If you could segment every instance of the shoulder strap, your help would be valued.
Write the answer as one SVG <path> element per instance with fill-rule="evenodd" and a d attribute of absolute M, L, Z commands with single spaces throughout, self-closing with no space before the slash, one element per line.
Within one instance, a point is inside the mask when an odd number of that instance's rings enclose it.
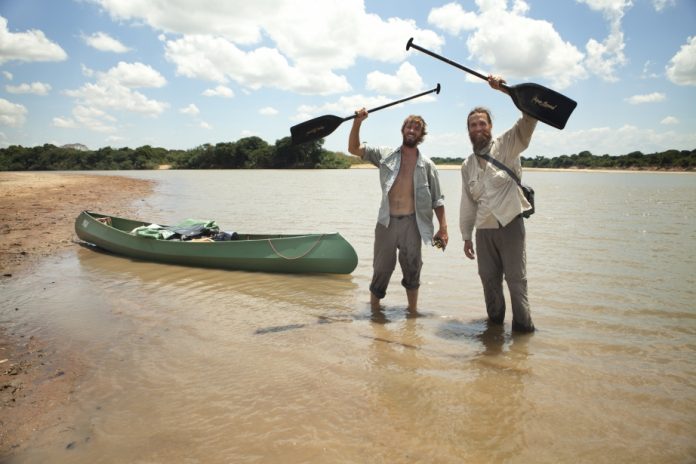
<path fill-rule="evenodd" d="M 499 168 L 505 170 L 516 183 L 522 188 L 521 182 L 517 175 L 508 167 L 501 162 L 487 154 L 481 155 L 477 154 L 475 155 L 484 159 L 493 164 Z"/>

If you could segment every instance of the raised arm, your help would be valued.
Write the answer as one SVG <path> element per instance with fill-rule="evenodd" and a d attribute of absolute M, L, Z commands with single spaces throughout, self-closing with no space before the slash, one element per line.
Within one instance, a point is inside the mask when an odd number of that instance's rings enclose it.
<path fill-rule="evenodd" d="M 368 111 L 364 108 L 359 109 L 361 110 L 356 111 L 356 116 L 353 120 L 353 124 L 349 135 L 348 148 L 349 153 L 358 157 L 363 158 L 365 152 L 363 147 L 361 146 L 360 137 L 360 128 L 362 123 L 368 116 Z"/>

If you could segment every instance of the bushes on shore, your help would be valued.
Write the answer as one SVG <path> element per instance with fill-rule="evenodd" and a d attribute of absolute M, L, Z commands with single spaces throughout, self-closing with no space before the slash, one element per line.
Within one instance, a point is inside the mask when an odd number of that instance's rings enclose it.
<path fill-rule="evenodd" d="M 292 145 L 289 137 L 278 140 L 273 146 L 258 137 L 247 137 L 234 142 L 223 142 L 215 144 L 205 144 L 189 150 L 169 150 L 146 145 L 135 149 L 106 147 L 95 150 L 78 149 L 73 146 L 60 147 L 50 144 L 33 147 L 25 147 L 14 145 L 0 149 L 0 171 L 64 170 L 113 170 L 156 169 L 162 165 L 168 165 L 174 169 L 223 169 L 296 168 L 349 168 L 351 163 L 348 155 L 333 152 L 323 149 L 323 140 L 297 146 Z"/>
<path fill-rule="evenodd" d="M 164 164 L 176 169 L 342 169 L 363 161 L 358 158 L 338 152 L 332 152 L 323 148 L 324 139 L 296 146 L 291 144 L 289 136 L 279 140 L 271 146 L 259 137 L 246 137 L 233 142 L 206 144 L 187 150 L 171 150 L 146 145 L 134 149 L 105 147 L 92 151 L 81 145 L 71 145 L 60 147 L 50 144 L 32 147 L 14 145 L 0 149 L 0 171 L 93 170 L 120 170 L 155 169 Z M 603 155 L 597 156 L 585 151 L 578 154 L 549 157 L 522 158 L 523 167 L 564 169 L 569 168 L 600 169 L 648 169 L 693 171 L 696 167 L 696 150 L 669 150 L 663 152 L 648 154 L 636 152 L 618 156 Z M 435 164 L 462 164 L 463 158 L 432 157 Z"/>
<path fill-rule="evenodd" d="M 613 156 L 606 154 L 599 156 L 593 155 L 588 151 L 584 151 L 578 154 L 550 157 L 538 156 L 534 158 L 528 158 L 522 157 L 522 166 L 533 168 L 568 169 L 574 168 L 583 169 L 624 169 L 647 170 L 651 169 L 668 170 L 680 170 L 691 171 L 696 169 L 696 149 L 690 151 L 668 150 L 668 151 L 649 154 L 644 154 L 638 151 L 623 155 Z M 464 158 L 440 158 L 434 157 L 433 160 L 438 164 L 461 164 Z"/>

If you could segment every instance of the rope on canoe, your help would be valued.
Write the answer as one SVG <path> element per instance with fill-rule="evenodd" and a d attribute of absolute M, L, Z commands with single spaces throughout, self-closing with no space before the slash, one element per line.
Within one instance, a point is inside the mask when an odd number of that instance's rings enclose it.
<path fill-rule="evenodd" d="M 302 258 L 308 255 L 312 251 L 313 251 L 323 238 L 324 234 L 322 234 L 312 246 L 310 249 L 301 255 L 296 257 L 289 257 L 284 255 L 277 250 L 274 245 L 271 239 L 268 239 L 268 242 L 275 254 L 280 257 L 287 260 L 294 260 Z"/>

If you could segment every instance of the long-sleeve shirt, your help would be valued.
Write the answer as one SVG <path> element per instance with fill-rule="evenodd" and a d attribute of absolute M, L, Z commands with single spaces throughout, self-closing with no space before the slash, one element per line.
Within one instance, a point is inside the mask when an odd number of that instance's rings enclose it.
<path fill-rule="evenodd" d="M 444 205 L 444 196 L 441 191 L 437 169 L 430 159 L 422 155 L 419 150 L 414 173 L 414 199 L 416 220 L 423 243 L 430 244 L 434 235 L 433 216 L 433 209 Z M 400 149 L 365 147 L 363 159 L 379 168 L 380 180 L 382 191 L 382 197 L 378 217 L 378 222 L 386 227 L 390 224 L 390 211 L 388 194 L 396 179 L 401 165 L 401 153 Z"/>
<path fill-rule="evenodd" d="M 520 214 L 531 208 L 516 182 L 503 170 L 486 161 L 482 169 L 477 153 L 473 153 L 463 162 L 461 170 L 462 180 L 462 191 L 460 207 L 460 229 L 464 240 L 471 240 L 474 226 L 478 229 L 494 229 L 508 224 Z M 522 173 L 520 155 L 529 145 L 537 120 L 524 114 L 512 128 L 500 136 L 492 140 L 490 144 L 478 154 L 487 154 L 503 163 L 520 177 Z"/>

